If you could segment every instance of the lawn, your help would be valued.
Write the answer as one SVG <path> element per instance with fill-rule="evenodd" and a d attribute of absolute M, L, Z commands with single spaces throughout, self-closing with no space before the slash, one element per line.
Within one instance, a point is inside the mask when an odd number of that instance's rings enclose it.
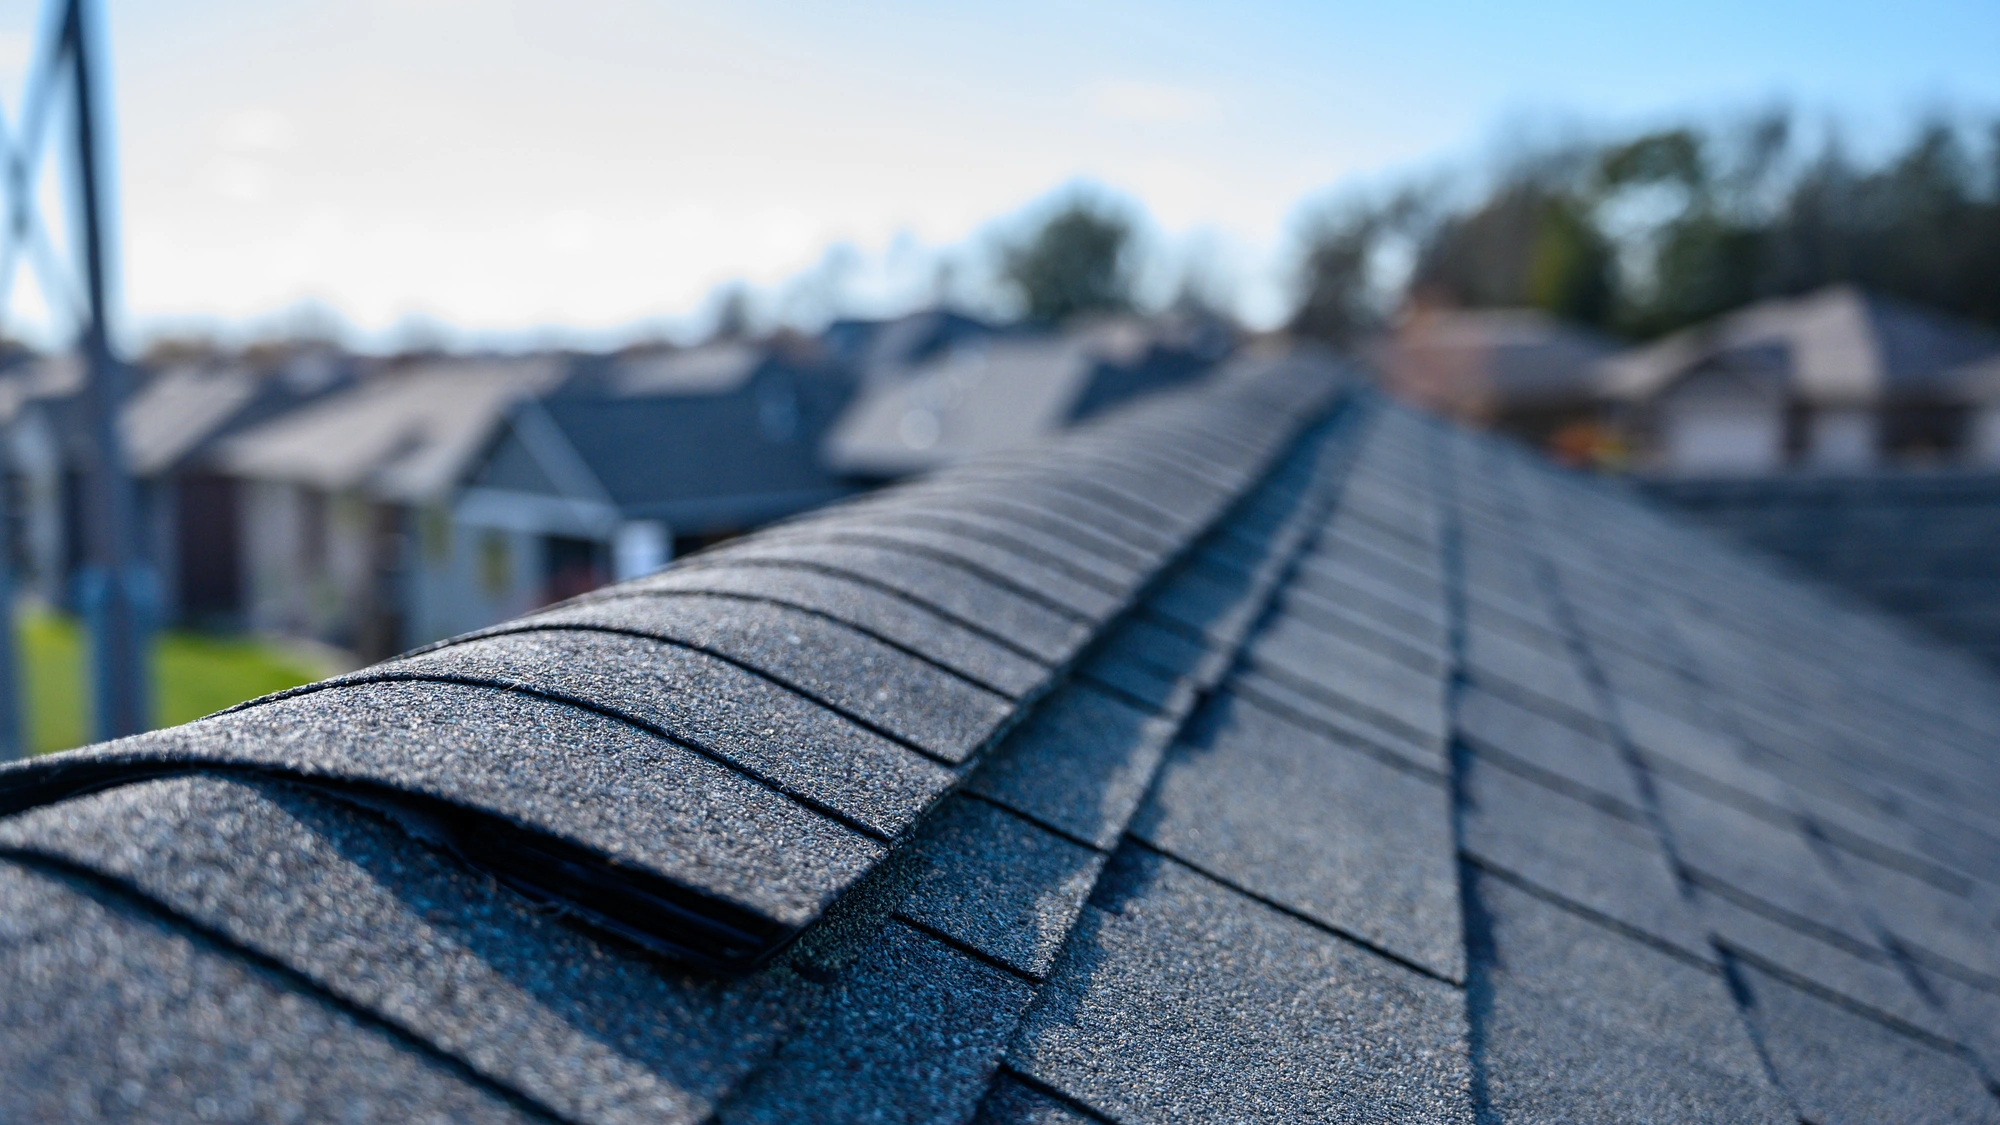
<path fill-rule="evenodd" d="M 325 677 L 332 671 L 310 658 L 260 641 L 170 630 L 156 642 L 153 675 L 155 726 L 183 723 L 250 698 Z M 89 740 L 83 634 L 74 619 L 46 612 L 26 612 L 17 617 L 21 660 L 21 689 L 27 712 L 24 726 L 30 752 L 38 754 L 80 745 Z"/>

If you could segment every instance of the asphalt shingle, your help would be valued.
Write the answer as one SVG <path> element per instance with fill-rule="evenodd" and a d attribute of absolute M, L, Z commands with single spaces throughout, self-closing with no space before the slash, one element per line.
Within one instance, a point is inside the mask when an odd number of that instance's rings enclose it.
<path fill-rule="evenodd" d="M 904 740 L 946 762 L 959 763 L 970 757 L 1014 714 L 1007 698 L 831 620 L 783 607 L 734 599 L 689 595 L 685 597 L 613 599 L 573 605 L 524 618 L 491 632 L 592 628 L 621 631 L 686 645 L 742 664 Z M 442 666 L 449 665 L 449 648 L 429 654 Z"/>
<path fill-rule="evenodd" d="M 1464 966 L 1448 795 L 1442 785 L 1360 753 L 1223 695 L 1169 752 L 1151 796 L 1130 830 L 1148 844 L 1231 884 L 1452 980 L 1462 980 Z"/>
<path fill-rule="evenodd" d="M 2000 1121 L 2000 1106 L 1964 1058 L 1943 1045 L 1902 1034 L 1751 965 L 1739 964 L 1737 972 L 1747 994 L 1748 1010 L 1779 1080 L 1798 1103 L 1804 1119 L 1825 1125 L 1857 1125 L 1890 1121 L 1916 1123 L 1968 1123 Z"/>
<path fill-rule="evenodd" d="M 1616 749 L 1600 735 L 1589 734 L 1471 684 L 1455 698 L 1459 734 L 1473 744 L 1476 752 L 1524 763 L 1524 768 L 1549 774 L 1590 793 L 1599 794 L 1632 809 L 1643 805 L 1631 773 Z"/>
<path fill-rule="evenodd" d="M 1092 622 L 1103 622 L 1123 607 L 1138 580 L 1136 575 L 1105 576 L 1063 558 L 931 527 L 881 520 L 870 520 L 845 527 L 839 525 L 797 524 L 758 538 L 764 546 L 839 544 L 857 544 L 934 558 L 964 568 L 976 575 L 1040 601 L 1046 601 Z"/>
<path fill-rule="evenodd" d="M 1177 725 L 1082 683 L 1057 695 L 1019 726 L 968 780 L 968 789 L 1101 849 L 1113 845 L 1138 806 Z"/>
<path fill-rule="evenodd" d="M 974 797 L 957 797 L 927 823 L 922 837 L 913 843 L 922 872 L 898 912 L 907 919 L 976 950 L 1026 976 L 1045 978 L 1062 942 L 1095 882 L 1104 862 L 1103 853 L 1066 839 L 1004 808 Z"/>
<path fill-rule="evenodd" d="M 414 843 L 394 826 L 324 796 L 271 782 L 196 776 L 136 784 L 68 801 L 0 822 L 0 849 L 62 862 L 127 886 L 198 927 L 291 971 L 326 993 L 570 1120 L 607 1123 L 693 1122 L 801 1017 L 814 991 L 793 973 L 762 974 L 740 982 L 669 973 L 641 956 L 599 944 L 466 866 Z"/>
<path fill-rule="evenodd" d="M 1698 957 L 1708 957 L 1707 938 L 1675 882 L 1672 870 L 1653 830 L 1632 810 L 1620 817 L 1572 793 L 1549 789 L 1474 757 L 1462 766 L 1461 844 L 1471 856 L 1570 901 L 1611 918 Z"/>
<path fill-rule="evenodd" d="M 957 778 L 948 768 L 751 672 L 705 654 L 647 638 L 592 631 L 540 630 L 485 638 L 382 665 L 347 678 L 351 681 L 400 677 L 458 677 L 576 700 L 656 729 L 888 837 L 902 834 Z"/>
<path fill-rule="evenodd" d="M 1241 1121 L 1471 1121 L 1461 994 L 1456 990 L 1212 882 L 1165 858 L 1128 847 L 1118 854 L 1008 1053 L 1010 1066 L 1115 1120 L 1226 1119 Z"/>
<path fill-rule="evenodd" d="M 737 569 L 707 566 L 670 569 L 604 596 L 626 597 L 639 590 L 664 593 L 708 593 L 764 599 L 825 614 L 920 655 L 1006 696 L 1017 698 L 1035 691 L 1048 677 L 1049 667 L 979 632 L 941 616 L 893 592 L 834 575 L 808 571 L 763 567 Z"/>
<path fill-rule="evenodd" d="M 996 1078 L 972 1125 L 1094 1125 L 1102 1119 L 1078 1111 L 1059 1099 L 1026 1085 L 1006 1073 Z"/>
<path fill-rule="evenodd" d="M 1032 996 L 1028 984 L 957 951 L 929 936 L 892 921 L 839 982 L 809 1030 L 789 1044 L 717 1114 L 721 1122 L 915 1122 L 966 1119 L 979 1103 L 998 1059 L 999 1050 Z"/>
<path fill-rule="evenodd" d="M 358 792 L 417 802 L 460 847 L 563 900 L 584 888 L 600 913 L 630 922 L 693 955 L 735 963 L 758 957 L 815 917 L 881 860 L 884 846 L 715 761 L 611 717 L 511 692 L 438 683 L 386 683 L 337 688 L 305 694 L 65 756 L 14 765 L 0 775 L 0 792 L 14 809 L 93 785 L 122 772 L 229 767 L 266 770 Z"/>
<path fill-rule="evenodd" d="M 1069 575 L 1072 579 L 1113 592 L 1129 591 L 1162 562 L 1160 554 L 1149 555 L 1100 536 L 1084 539 L 1068 529 L 1051 530 L 1045 520 L 1027 520 L 1002 512 L 961 510 L 933 504 L 906 502 L 880 505 L 868 512 L 865 518 L 829 519 L 802 526 L 846 529 L 851 526 L 858 533 L 878 534 L 887 529 L 909 529 L 970 539 L 1002 548 Z"/>
<path fill-rule="evenodd" d="M 1470 1002 L 1480 1090 L 1494 1122 L 1635 1121 L 1670 1123 L 1794 1122 L 1797 1116 L 1768 1078 L 1718 967 L 1682 959 L 1585 919 L 1493 877 L 1470 873 L 1469 894 L 1476 938 Z"/>
<path fill-rule="evenodd" d="M 282 1122 L 333 1120 L 363 1122 L 541 1122 L 549 1119 L 370 1024 L 209 942 L 168 925 L 143 909 L 52 874 L 0 862 L 0 1077 L 0 1115 L 15 1121 Z"/>
<path fill-rule="evenodd" d="M 975 627 L 1046 664 L 1062 664 L 1071 658 L 1093 635 L 1090 623 L 1053 605 L 987 581 L 938 559 L 859 544 L 766 543 L 753 539 L 740 544 L 727 544 L 689 559 L 688 566 L 772 566 L 821 571 L 875 584 L 905 594 L 960 624 Z"/>
<path fill-rule="evenodd" d="M 1349 707 L 1341 697 L 1324 692 L 1308 693 L 1297 678 L 1276 678 L 1253 667 L 1240 671 L 1232 682 L 1232 692 L 1239 698 L 1289 721 L 1366 752 L 1387 756 L 1395 763 L 1445 780 L 1447 768 L 1443 734 L 1425 735 L 1364 708 Z"/>

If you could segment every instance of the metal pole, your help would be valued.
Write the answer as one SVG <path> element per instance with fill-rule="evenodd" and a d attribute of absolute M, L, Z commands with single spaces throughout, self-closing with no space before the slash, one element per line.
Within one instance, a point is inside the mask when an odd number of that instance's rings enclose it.
<path fill-rule="evenodd" d="M 12 458 L 4 449 L 0 449 L 0 761 L 13 760 L 25 756 L 17 676 L 17 638 L 14 609 L 13 554 L 14 543 L 11 498 L 8 494 L 8 471 Z"/>
<path fill-rule="evenodd" d="M 149 593 L 136 551 L 137 513 L 133 485 L 125 466 L 118 424 L 119 409 L 125 398 L 126 371 L 112 353 L 108 331 L 103 217 L 90 33 L 86 23 L 86 0 L 67 0 L 63 34 L 73 78 L 76 154 L 89 316 L 80 342 L 86 369 L 85 401 L 91 451 L 86 500 L 88 560 L 80 593 L 89 628 L 96 738 L 107 739 L 140 732 L 150 727 L 147 675 Z"/>

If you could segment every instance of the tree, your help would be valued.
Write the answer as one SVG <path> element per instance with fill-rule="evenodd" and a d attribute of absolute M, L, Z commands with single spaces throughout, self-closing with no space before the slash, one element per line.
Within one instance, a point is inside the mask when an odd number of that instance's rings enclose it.
<path fill-rule="evenodd" d="M 1339 345 L 1350 343 L 1376 320 L 1371 300 L 1371 260 L 1383 226 L 1383 217 L 1373 210 L 1357 208 L 1319 222 L 1309 237 L 1299 273 L 1300 300 L 1288 324 L 1293 333 Z"/>
<path fill-rule="evenodd" d="M 1424 243 L 1442 220 L 1437 186 L 1417 183 L 1375 200 L 1352 198 L 1320 211 L 1306 229 L 1297 282 L 1299 299 L 1288 325 L 1292 332 L 1342 346 L 1380 323 L 1385 287 L 1377 277 L 1377 263 L 1386 255 Z"/>
<path fill-rule="evenodd" d="M 714 324 L 709 337 L 711 342 L 733 342 L 750 338 L 752 331 L 749 287 L 741 282 L 731 282 L 717 288 L 711 298 L 716 304 Z"/>
<path fill-rule="evenodd" d="M 1126 218 L 1079 199 L 1055 213 L 1027 241 L 1004 252 L 1003 276 L 1022 299 L 1028 319 L 1055 324 L 1084 313 L 1124 311 L 1132 306 L 1129 256 L 1134 232 Z"/>
<path fill-rule="evenodd" d="M 1524 178 L 1504 186 L 1478 208 L 1442 224 L 1424 246 L 1413 281 L 1417 287 L 1442 294 L 1458 305 L 1469 307 L 1536 307 L 1558 317 L 1589 324 L 1601 323 L 1610 315 L 1614 296 L 1612 248 L 1593 223 L 1588 201 L 1560 185 Z"/>

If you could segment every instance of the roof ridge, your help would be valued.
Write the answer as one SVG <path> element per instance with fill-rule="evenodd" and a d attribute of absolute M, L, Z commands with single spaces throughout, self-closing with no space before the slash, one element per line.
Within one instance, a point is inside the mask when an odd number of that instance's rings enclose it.
<path fill-rule="evenodd" d="M 538 631 L 563 644 L 578 630 L 666 640 L 715 656 L 947 767 L 902 811 L 881 808 L 877 796 L 860 797 L 877 811 L 816 797 L 672 727 L 637 719 L 640 728 L 763 785 L 836 824 L 854 827 L 873 841 L 895 842 L 913 830 L 922 811 L 955 784 L 964 767 L 1025 714 L 1034 692 L 1013 700 L 988 691 L 949 666 L 816 610 L 757 606 L 721 595 L 740 607 L 731 618 L 686 617 L 695 632 L 663 633 L 634 616 L 657 604 L 704 608 L 719 601 L 693 594 L 674 599 L 600 599 L 575 603 L 413 652 L 390 664 L 256 701 L 194 725 L 0 769 L 0 800 L 15 810 L 133 777 L 222 766 L 280 773 L 339 789 L 357 784 L 472 816 L 484 837 L 515 842 L 479 853 L 503 877 L 514 865 L 543 863 L 519 847 L 539 838 L 566 854 L 563 863 L 601 869 L 573 887 L 595 886 L 593 917 L 639 931 L 668 917 L 618 892 L 628 884 L 644 897 L 678 884 L 695 893 L 691 902 L 727 903 L 767 919 L 771 936 L 759 947 L 733 949 L 710 958 L 684 940 L 702 941 L 696 919 L 670 924 L 685 932 L 654 935 L 671 948 L 718 968 L 756 964 L 802 930 L 887 853 L 853 852 L 830 868 L 780 875 L 790 863 L 772 855 L 761 861 L 778 880 L 777 897 L 762 881 L 747 893 L 722 880 L 677 861 L 662 867 L 662 847 L 707 851 L 763 847 L 760 843 L 710 835 L 680 843 L 666 822 L 659 843 L 612 859 L 609 812 L 580 817 L 578 809 L 533 796 L 582 764 L 536 750 L 540 779 L 516 769 L 504 784 L 474 781 L 490 768 L 456 753 L 439 760 L 421 782 L 380 748 L 364 749 L 337 728 L 324 728 L 297 751 L 256 731 L 283 712 L 292 723 L 341 706 L 369 709 L 371 699 L 405 699 L 410 691 L 466 678 L 453 672 L 465 658 Z M 1137 436 L 1167 425 L 1217 457 L 1233 456 L 1245 495 L 1266 476 L 1307 419 L 1325 410 L 1338 381 L 1325 369 L 1303 377 L 1280 370 L 1270 377 L 1287 381 L 1288 411 L 1260 407 L 1244 386 L 1185 396 L 1176 409 L 1163 405 L 1108 415 L 1050 450 L 1081 449 L 1086 460 L 1134 445 Z M 973 563 L 965 551 L 896 543 L 895 552 L 934 556 L 971 580 L 1069 616 L 1097 637 L 1162 570 L 1134 577 L 1140 583 L 1112 602 L 1084 609 L 1050 599 L 1038 589 L 992 569 L 1026 554 L 985 544 Z M 521 699 L 544 698 L 572 708 L 592 701 L 587 693 L 537 688 L 544 673 L 472 676 L 470 681 Z M 1183 469 L 1153 475 L 1145 487 L 1221 499 L 1211 471 Z M 808 519 L 749 542 L 783 553 L 794 536 L 811 534 Z M 998 474 L 986 484 L 1031 496 L 1038 487 L 1019 471 Z M 864 686 L 851 678 L 873 666 L 892 678 L 893 687 Z M 636 718 L 629 710 L 600 698 L 592 710 L 630 723 Z M 530 877 L 544 893 L 563 898 L 563 882 Z M 727 567 L 727 549 L 702 564 Z M 1059 660 L 1044 674 L 1046 683 L 1068 662 Z M 1192 550 L 1197 536 L 1187 535 L 1179 554 Z M 373 722 L 401 723 L 387 712 Z M 473 701 L 460 693 L 457 708 Z"/>
<path fill-rule="evenodd" d="M 1185 731 L 1204 695 L 1234 663 L 1242 645 L 1272 603 L 1301 551 L 1312 541 L 1311 528 L 1323 519 L 1337 496 L 1341 472 L 1314 472 L 1315 481 L 1293 498 L 1289 515 L 1267 538 L 1267 555 L 1254 573 L 1246 573 L 1239 601 L 1253 607 L 1223 639 L 1211 642 L 1209 651 L 1226 652 L 1226 658 L 1201 662 L 1180 674 L 1195 689 L 1173 695 L 1163 712 L 1147 701 L 1119 691 L 1135 710 L 1151 710 L 1168 724 L 1125 787 L 1133 794 L 1096 840 L 1030 807 L 1034 798 L 1012 792 L 1017 782 L 980 780 L 1008 765 L 1013 755 L 1032 755 L 1036 732 L 1028 731 L 990 753 L 980 774 L 928 816 L 950 818 L 952 802 L 968 801 L 992 807 L 1040 832 L 1095 855 L 1086 877 L 1065 887 L 1062 897 L 1067 906 L 1040 939 L 1045 947 L 1059 946 L 1077 920 L 1103 869 L 1158 771 L 1167 741 Z M 920 884 L 909 903 L 892 911 L 891 917 L 1029 984 L 1032 992 L 1046 977 L 1046 961 L 1026 964 L 1008 960 L 952 930 L 977 925 L 953 914 L 932 915 L 938 895 Z M 810 1064 L 812 1046 L 781 1050 L 715 1113 L 715 1120 L 730 1120 L 736 1115 L 758 1116 L 757 1104 L 783 1096 L 773 1091 L 789 1086 L 788 1069 Z M 1311 445 L 1294 448 L 1292 463 L 1319 468 L 1351 458 L 1366 425 L 1364 414 L 1358 410 L 1320 428 Z M 999 1062 L 1004 1036 L 988 1047 L 977 1086 L 966 1086 L 939 1116 L 969 1116 Z M 1049 708 L 1063 692 L 1103 689 L 1090 677 L 1088 656 L 1042 707 Z M 1201 567 L 1202 546 L 1198 543 L 1178 562 L 1181 568 Z M 1232 530 L 1229 518 L 1212 527 L 1202 542 L 1216 541 Z M 1237 511 L 1256 504 L 1258 493 L 1238 498 Z M 1265 479 L 1264 488 L 1288 471 L 1281 466 Z M 801 1041 L 810 1044 L 815 1033 L 810 1025 L 801 1031 Z M 1140 615 L 1148 603 L 1142 600 L 1131 612 Z M 1104 636 L 1098 645 L 1113 644 L 1116 638 Z M 925 848 L 922 836 L 912 847 Z M 1013 1010 L 1026 1009 L 1025 998 Z"/>

